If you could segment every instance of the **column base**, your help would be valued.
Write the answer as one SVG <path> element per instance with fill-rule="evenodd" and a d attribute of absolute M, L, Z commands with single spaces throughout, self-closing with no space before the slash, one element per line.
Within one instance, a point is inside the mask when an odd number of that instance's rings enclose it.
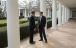
<path fill-rule="evenodd" d="M 48 36 L 47 32 L 47 28 L 45 26 L 45 32 L 46 36 Z"/>
<path fill-rule="evenodd" d="M 61 23 L 64 24 L 65 24 L 65 22 Z"/>
<path fill-rule="evenodd" d="M 64 22 L 67 23 L 67 21 Z"/>
<path fill-rule="evenodd" d="M 58 24 L 58 26 L 63 26 L 60 24 Z"/>
<path fill-rule="evenodd" d="M 21 45 L 20 48 L 23 48 Z"/>
<path fill-rule="evenodd" d="M 25 16 L 24 16 L 25 18 L 27 17 Z"/>
<path fill-rule="evenodd" d="M 64 22 L 67 23 L 67 21 Z"/>
<path fill-rule="evenodd" d="M 57 27 L 51 27 L 51 29 L 57 30 Z"/>

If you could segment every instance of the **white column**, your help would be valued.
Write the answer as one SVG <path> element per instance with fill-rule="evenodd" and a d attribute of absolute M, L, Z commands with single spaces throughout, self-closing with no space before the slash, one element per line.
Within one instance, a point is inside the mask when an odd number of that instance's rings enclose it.
<path fill-rule="evenodd" d="M 67 21 L 67 6 L 66 8 L 66 23 Z"/>
<path fill-rule="evenodd" d="M 69 20 L 71 15 L 71 10 L 69 8 Z"/>
<path fill-rule="evenodd" d="M 63 4 L 63 8 L 62 17 L 62 24 L 65 24 L 65 8 Z"/>
<path fill-rule="evenodd" d="M 67 22 L 67 17 L 68 19 L 67 12 L 67 6 L 66 9 L 66 24 Z"/>
<path fill-rule="evenodd" d="M 67 8 L 67 23 L 69 20 L 69 8 Z"/>
<path fill-rule="evenodd" d="M 70 10 L 70 18 L 72 18 L 72 10 Z"/>
<path fill-rule="evenodd" d="M 7 0 L 6 4 L 7 10 L 7 30 L 8 42 L 8 48 L 20 48 L 20 37 L 19 24 L 19 18 L 18 14 L 19 16 L 18 11 L 18 0 Z"/>
<path fill-rule="evenodd" d="M 50 12 L 48 7 L 48 17 L 50 17 Z"/>
<path fill-rule="evenodd" d="M 67 9 L 67 23 L 68 21 L 68 7 Z"/>
<path fill-rule="evenodd" d="M 7 17 L 7 13 L 8 12 L 4 11 L 4 16 Z"/>
<path fill-rule="evenodd" d="M 57 9 L 56 6 L 56 0 L 53 0 L 52 9 L 52 29 L 57 29 L 57 16 L 56 18 L 57 14 L 56 9 Z"/>
<path fill-rule="evenodd" d="M 2 0 L 0 0 L 1 2 L 1 6 L 2 4 Z"/>
<path fill-rule="evenodd" d="M 61 26 L 62 24 L 62 14 L 61 16 L 62 12 L 62 6 L 60 2 L 59 5 L 59 11 L 58 15 L 59 13 L 58 20 L 58 26 Z"/>
<path fill-rule="evenodd" d="M 40 0 L 40 11 L 43 12 L 43 15 L 46 16 L 46 0 Z M 46 23 L 45 32 L 47 32 L 47 16 L 46 19 Z"/>
<path fill-rule="evenodd" d="M 27 16 L 26 13 L 26 7 L 25 10 L 25 18 Z"/>
<path fill-rule="evenodd" d="M 66 6 L 65 9 L 65 24 L 67 21 L 66 22 L 67 19 L 67 15 Z"/>
<path fill-rule="evenodd" d="M 28 18 L 30 16 L 28 12 Z"/>
<path fill-rule="evenodd" d="M 70 18 L 70 8 L 69 10 L 69 20 Z"/>
<path fill-rule="evenodd" d="M 25 9 L 23 9 L 23 15 L 25 18 Z"/>
<path fill-rule="evenodd" d="M 68 9 L 68 15 L 69 13 L 68 17 L 69 16 L 68 18 L 70 19 L 70 9 Z"/>
<path fill-rule="evenodd" d="M 20 8 L 19 10 L 19 17 L 20 15 Z"/>
<path fill-rule="evenodd" d="M 67 7 L 67 23 L 69 19 L 68 9 Z"/>
<path fill-rule="evenodd" d="M 68 21 L 68 8 L 66 8 L 67 14 L 66 18 L 67 16 L 66 21 L 67 23 Z"/>
<path fill-rule="evenodd" d="M 50 18 L 52 18 L 52 12 L 50 10 Z"/>
<path fill-rule="evenodd" d="M 46 16 L 46 0 L 40 0 L 40 12 L 41 10 L 44 14 L 42 15 Z"/>

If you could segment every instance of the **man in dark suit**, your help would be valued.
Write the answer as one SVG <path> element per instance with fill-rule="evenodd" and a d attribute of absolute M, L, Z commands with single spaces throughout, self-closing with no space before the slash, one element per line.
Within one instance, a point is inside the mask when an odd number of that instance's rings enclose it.
<path fill-rule="evenodd" d="M 45 43 L 47 43 L 47 37 L 46 39 L 45 28 L 44 30 L 46 23 L 46 18 L 47 17 L 43 16 L 43 12 L 40 12 L 40 17 L 38 19 L 38 24 L 40 36 L 40 40 L 38 41 L 43 41 L 43 36 L 45 40 Z"/>
<path fill-rule="evenodd" d="M 32 14 L 29 18 L 29 24 L 30 36 L 30 42 L 29 40 L 30 44 L 35 44 L 35 42 L 33 40 L 33 36 L 35 29 L 36 31 L 35 26 L 35 22 L 34 18 L 35 14 L 35 11 L 32 11 L 31 14 Z"/>

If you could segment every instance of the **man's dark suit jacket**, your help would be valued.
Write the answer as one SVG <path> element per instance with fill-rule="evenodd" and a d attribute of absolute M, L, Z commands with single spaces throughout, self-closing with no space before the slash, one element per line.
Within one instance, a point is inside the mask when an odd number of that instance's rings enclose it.
<path fill-rule="evenodd" d="M 33 16 L 30 16 L 29 19 L 29 27 L 30 31 L 32 28 L 34 31 L 35 25 L 35 21 Z"/>
<path fill-rule="evenodd" d="M 43 28 L 44 28 L 46 24 L 46 17 L 44 16 L 43 15 L 40 22 L 40 16 L 38 19 L 38 27 L 39 25 Z"/>

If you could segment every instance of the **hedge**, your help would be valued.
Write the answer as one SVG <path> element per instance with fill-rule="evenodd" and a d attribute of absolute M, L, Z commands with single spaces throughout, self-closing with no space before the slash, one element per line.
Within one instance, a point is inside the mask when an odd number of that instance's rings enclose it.
<path fill-rule="evenodd" d="M 0 15 L 0 20 L 5 20 L 6 18 L 7 17 L 1 16 Z M 24 16 L 19 16 L 19 20 L 20 19 L 24 18 Z"/>
<path fill-rule="evenodd" d="M 7 26 L 7 23 L 0 23 L 0 27 L 4 27 Z M 21 24 L 28 22 L 28 20 L 23 20 L 18 22 L 20 23 Z M 38 17 L 35 17 L 35 21 L 38 21 Z M 48 20 L 52 18 L 47 18 L 47 20 Z"/>
<path fill-rule="evenodd" d="M 7 18 L 3 16 L 0 16 L 0 20 L 3 20 Z"/>
<path fill-rule="evenodd" d="M 51 19 L 53 18 L 47 18 L 47 20 Z"/>
<path fill-rule="evenodd" d="M 28 22 L 28 20 L 20 20 L 19 23 L 22 24 Z M 7 23 L 2 23 L 1 22 L 0 27 L 4 27 L 7 26 Z"/>
<path fill-rule="evenodd" d="M 53 27 L 52 26 L 52 20 L 48 20 L 47 23 L 47 28 Z"/>
<path fill-rule="evenodd" d="M 53 27 L 52 26 L 52 20 L 53 19 L 47 21 L 47 28 Z M 58 18 L 57 20 L 57 25 L 58 23 Z M 49 19 L 50 19 L 50 18 L 49 17 Z"/>
<path fill-rule="evenodd" d="M 20 19 L 24 18 L 24 16 L 19 16 L 19 20 Z"/>
<path fill-rule="evenodd" d="M 38 21 L 38 17 L 35 17 L 35 21 Z M 47 18 L 47 20 L 51 19 L 52 18 Z M 29 21 L 29 16 L 28 19 Z"/>
<path fill-rule="evenodd" d="M 0 48 L 5 48 L 3 47 L 7 46 L 7 27 L 1 27 L 0 30 Z M 21 24 L 20 25 L 20 40 L 21 40 L 29 36 L 28 23 L 29 22 Z M 48 27 L 51 27 L 50 21 L 51 22 L 53 21 L 49 20 L 48 19 L 47 25 L 48 23 Z M 36 22 L 36 29 L 38 25 L 37 22 L 36 20 Z M 34 32 L 37 33 L 39 31 Z"/>

